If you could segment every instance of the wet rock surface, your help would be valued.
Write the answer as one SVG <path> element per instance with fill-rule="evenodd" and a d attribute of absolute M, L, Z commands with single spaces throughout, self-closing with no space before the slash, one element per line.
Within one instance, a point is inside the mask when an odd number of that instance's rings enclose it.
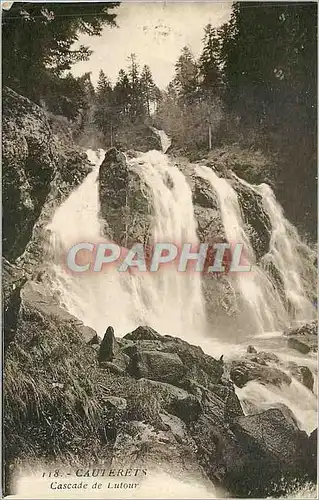
<path fill-rule="evenodd" d="M 246 230 L 248 234 L 258 262 L 269 250 L 271 231 L 271 225 L 269 217 L 265 211 L 262 204 L 262 197 L 251 189 L 235 179 L 234 184 L 242 212 Z"/>
<path fill-rule="evenodd" d="M 99 186 L 100 214 L 105 223 L 104 226 L 104 234 L 122 246 L 129 247 L 136 243 L 146 243 L 150 230 L 153 210 L 151 193 L 148 187 L 143 180 L 136 165 L 132 165 L 127 162 L 124 154 L 114 148 L 108 150 L 100 167 L 99 174 Z"/>
<path fill-rule="evenodd" d="M 217 210 L 219 209 L 219 204 L 217 195 L 208 180 L 202 178 L 197 175 L 194 176 L 193 199 L 193 203 L 198 205 L 204 208 L 207 208 Z"/>
<path fill-rule="evenodd" d="M 255 381 L 264 385 L 271 384 L 279 387 L 282 385 L 291 385 L 292 377 L 301 383 L 309 390 L 313 392 L 314 382 L 314 376 L 310 368 L 301 364 L 301 359 L 299 364 L 294 361 L 290 361 L 284 362 L 274 353 L 267 351 L 259 351 L 252 345 L 247 346 L 247 353 L 240 359 L 229 363 L 230 376 L 235 385 L 240 388 L 244 387 L 249 381 Z"/>
<path fill-rule="evenodd" d="M 287 374 L 277 368 L 269 366 L 264 362 L 262 363 L 251 360 L 246 360 L 242 361 L 234 361 L 231 366 L 230 372 L 230 376 L 235 385 L 240 388 L 244 387 L 248 382 L 254 380 L 264 384 L 270 384 L 278 386 L 285 384 L 290 385 L 292 379 Z"/>
<path fill-rule="evenodd" d="M 306 366 L 301 365 L 301 366 L 294 362 L 289 362 L 288 364 L 288 368 L 290 372 L 293 376 L 296 379 L 300 382 L 311 391 L 313 391 L 314 383 L 314 377 L 310 369 Z"/>
<path fill-rule="evenodd" d="M 317 333 L 318 329 L 318 325 L 317 321 L 313 321 L 313 322 L 302 325 L 299 327 L 294 327 L 289 329 L 284 332 L 284 334 L 287 338 L 287 343 L 288 347 L 296 350 L 303 354 L 308 354 L 310 351 L 317 352 L 318 348 L 318 338 Z"/>

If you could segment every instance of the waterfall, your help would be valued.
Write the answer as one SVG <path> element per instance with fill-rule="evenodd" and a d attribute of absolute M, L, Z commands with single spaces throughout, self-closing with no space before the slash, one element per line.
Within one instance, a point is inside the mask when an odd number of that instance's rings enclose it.
<path fill-rule="evenodd" d="M 163 130 L 159 130 L 159 135 L 161 142 L 163 152 L 166 153 L 168 149 L 171 145 L 171 140 L 166 134 Z"/>
<path fill-rule="evenodd" d="M 231 243 L 242 243 L 245 250 L 245 256 L 251 267 L 251 271 L 236 273 L 234 278 L 236 286 L 247 308 L 248 313 L 254 321 L 256 331 L 261 332 L 265 330 L 271 331 L 277 328 L 276 317 L 285 317 L 286 313 L 281 303 L 278 293 L 264 272 L 257 266 L 254 252 L 249 237 L 245 231 L 239 203 L 236 191 L 227 180 L 219 177 L 212 169 L 205 166 L 197 165 L 196 170 L 197 174 L 210 182 L 218 197 L 222 220 L 227 240 Z"/>
<path fill-rule="evenodd" d="M 101 337 L 109 325 L 113 326 L 117 336 L 121 336 L 144 324 L 151 326 L 160 333 L 179 336 L 193 344 L 199 345 L 208 353 L 215 357 L 225 354 L 225 360 L 231 360 L 246 352 L 247 336 L 244 341 L 237 336 L 235 345 L 226 337 L 224 342 L 217 341 L 211 326 L 207 325 L 201 273 L 178 273 L 174 267 L 162 269 L 155 273 L 121 273 L 109 266 L 105 272 L 76 274 L 69 273 L 63 265 L 65 254 L 73 244 L 85 241 L 95 243 L 106 241 L 101 233 L 102 223 L 99 218 L 98 172 L 105 153 L 101 150 L 96 152 L 89 150 L 88 156 L 95 168 L 81 184 L 57 210 L 47 230 L 50 234 L 52 261 L 52 288 L 61 304 L 72 314 L 94 329 Z M 246 231 L 241 208 L 237 194 L 229 180 L 221 178 L 210 168 L 198 164 L 195 168 L 198 175 L 209 181 L 218 198 L 222 221 L 227 240 L 232 243 L 240 242 L 244 245 L 247 259 L 252 267 L 250 272 L 235 273 L 228 278 L 239 295 L 247 324 L 249 316 L 253 324 L 250 341 L 256 345 L 289 323 L 291 312 L 264 266 L 257 262 L 249 235 Z M 163 152 L 150 151 L 128 161 L 137 170 L 152 194 L 153 215 L 152 240 L 158 242 L 198 244 L 191 188 L 184 175 Z M 311 316 L 312 308 L 305 290 L 307 276 L 303 277 L 299 256 L 303 252 L 305 263 L 314 258 L 309 248 L 301 242 L 296 230 L 284 217 L 282 210 L 268 185 L 252 186 L 238 179 L 262 197 L 262 202 L 271 222 L 270 252 L 264 257 L 275 265 L 282 278 L 287 299 L 293 304 L 295 317 Z M 293 378 L 291 386 L 278 387 L 251 381 L 241 389 L 236 389 L 244 410 L 251 405 L 260 410 L 271 407 L 276 403 L 284 403 L 294 412 L 301 427 L 309 433 L 316 426 L 317 410 L 316 396 Z M 294 358 L 285 346 L 284 352 L 276 350 L 277 355 L 310 366 L 312 372 L 316 373 L 315 361 L 309 356 Z"/>
<path fill-rule="evenodd" d="M 97 179 L 100 165 L 104 157 L 104 150 L 96 152 L 89 150 L 87 154 L 94 167 L 93 171 L 88 175 L 84 181 L 55 212 L 52 222 L 46 228 L 50 232 L 51 252 L 53 258 L 52 279 L 52 287 L 61 303 L 68 311 L 102 335 L 108 324 L 113 324 L 116 317 L 115 325 L 120 332 L 129 331 L 135 325 L 133 312 L 134 290 L 130 291 L 126 289 L 121 277 L 116 275 L 112 270 L 107 274 L 98 273 L 87 275 L 71 274 L 64 266 L 65 254 L 74 244 L 84 241 L 95 243 L 102 241 L 101 228 L 99 217 L 99 200 Z"/>
<path fill-rule="evenodd" d="M 156 273 L 138 273 L 133 276 L 128 273 L 119 273 L 114 269 L 108 269 L 107 273 L 93 273 L 89 275 L 73 275 L 67 272 L 61 262 L 70 247 L 82 241 L 97 243 L 103 240 L 99 215 L 99 201 L 97 175 L 105 152 L 88 150 L 88 156 L 95 167 L 84 181 L 57 210 L 51 223 L 47 228 L 50 232 L 51 245 L 54 256 L 54 279 L 52 285 L 65 307 L 73 314 L 102 334 L 109 324 L 114 326 L 120 335 L 143 323 L 148 324 L 161 332 L 185 336 L 186 332 L 207 332 L 200 273 L 179 273 L 173 269 L 160 270 Z M 263 205 L 271 223 L 270 250 L 263 258 L 263 263 L 272 262 L 281 277 L 285 294 L 283 298 L 265 265 L 257 263 L 249 235 L 246 230 L 237 194 L 230 181 L 219 177 L 212 169 L 202 165 L 196 165 L 196 173 L 204 179 L 208 180 L 218 197 L 222 221 L 227 240 L 231 243 L 243 243 L 245 255 L 251 266 L 251 271 L 235 273 L 227 278 L 240 299 L 239 309 L 243 309 L 247 322 L 255 332 L 282 330 L 292 320 L 303 320 L 312 318 L 314 309 L 308 297 L 306 286 L 311 280 L 311 273 L 307 271 L 307 263 L 312 262 L 314 256 L 310 249 L 300 241 L 297 231 L 284 217 L 283 212 L 270 187 L 266 185 L 252 186 L 236 176 L 237 180 L 261 197 Z M 165 154 L 158 151 L 150 151 L 127 161 L 136 167 L 152 194 L 154 214 L 152 240 L 156 242 L 191 243 L 198 243 L 191 189 L 183 173 L 173 165 Z M 164 150 L 170 139 L 162 132 L 161 136 Z"/>
<path fill-rule="evenodd" d="M 171 140 L 167 135 L 164 130 L 157 129 L 154 127 L 150 127 L 153 132 L 157 135 L 160 140 L 162 150 L 164 154 L 166 153 L 168 149 L 171 145 Z"/>
<path fill-rule="evenodd" d="M 307 247 L 300 239 L 297 231 L 284 216 L 282 207 L 278 203 L 272 190 L 266 183 L 259 186 L 255 186 L 256 191 L 262 195 L 263 205 L 270 219 L 272 228 L 269 252 L 267 256 L 275 266 L 279 272 L 283 282 L 286 298 L 294 319 L 302 321 L 314 318 L 314 308 L 306 292 L 307 281 L 311 281 L 310 276 L 303 280 L 303 275 L 306 271 L 309 264 L 312 268 L 316 254 Z M 315 278 L 313 275 L 313 288 L 315 288 Z"/>
<path fill-rule="evenodd" d="M 253 186 L 234 175 L 237 180 L 252 190 L 261 195 L 264 208 L 271 222 L 270 248 L 263 262 L 271 261 L 282 278 L 286 300 L 281 297 L 276 284 L 265 268 L 256 262 L 256 257 L 249 236 L 246 231 L 237 194 L 229 180 L 219 177 L 212 169 L 202 165 L 197 165 L 196 170 L 198 175 L 209 181 L 218 197 L 222 220 L 226 236 L 229 243 L 243 243 L 245 251 L 245 256 L 251 267 L 251 271 L 238 273 L 232 278 L 243 302 L 248 314 L 253 320 L 257 332 L 280 330 L 289 325 L 292 319 L 308 320 L 313 317 L 313 308 L 302 282 L 302 271 L 300 267 L 300 248 L 307 256 L 309 263 L 312 253 L 306 245 L 301 243 L 296 230 L 284 217 L 283 212 L 272 191 L 268 185 Z"/>
<path fill-rule="evenodd" d="M 174 269 L 166 269 L 153 273 L 120 273 L 115 268 L 99 273 L 70 274 L 55 258 L 52 284 L 59 296 L 60 302 L 74 315 L 102 335 L 108 326 L 112 324 L 118 336 L 127 333 L 141 324 L 147 324 L 164 334 L 170 334 L 186 337 L 205 330 L 205 318 L 204 301 L 201 289 L 201 278 L 199 273 L 179 273 Z M 127 161 L 137 164 L 140 172 L 151 191 L 153 199 L 154 221 L 152 238 L 154 242 L 197 243 L 196 224 L 192 202 L 192 193 L 185 177 L 169 160 L 164 154 L 158 151 L 152 151 Z M 96 243 L 102 241 L 99 207 L 97 177 L 99 168 L 103 155 L 88 151 L 88 157 L 97 165 L 83 183 L 56 212 L 49 227 L 53 253 L 63 255 L 73 244 L 85 241 Z"/>

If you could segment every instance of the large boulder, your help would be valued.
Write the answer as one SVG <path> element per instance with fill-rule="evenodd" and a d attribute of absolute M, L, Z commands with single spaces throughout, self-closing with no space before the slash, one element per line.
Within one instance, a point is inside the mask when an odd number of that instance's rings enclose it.
<path fill-rule="evenodd" d="M 160 138 L 153 128 L 142 122 L 137 122 L 133 124 L 135 125 L 130 124 L 126 127 L 122 126 L 116 130 L 114 132 L 113 142 L 116 148 L 122 151 L 126 151 L 134 149 L 138 151 L 145 152 L 152 150 L 162 150 L 162 147 Z"/>
<path fill-rule="evenodd" d="M 201 397 L 201 393 L 197 393 L 197 395 L 192 394 L 186 390 L 169 383 L 140 378 L 138 381 L 142 387 L 152 393 L 156 393 L 159 401 L 161 401 L 161 409 L 168 413 L 177 417 L 187 424 L 197 419 L 202 412 Z"/>
<path fill-rule="evenodd" d="M 39 282 L 31 281 L 27 281 L 20 290 L 20 306 L 18 313 L 16 335 L 13 341 L 18 342 L 23 339 L 24 342 L 36 344 L 36 339 L 41 340 L 41 335 L 45 333 L 47 336 L 52 328 L 52 336 L 56 328 L 64 328 L 68 325 L 67 329 L 69 332 L 73 331 L 73 335 L 70 334 L 70 344 L 72 341 L 72 337 L 76 336 L 83 342 L 87 342 L 95 335 L 95 331 L 70 314 L 63 308 L 59 305 L 58 298 L 53 295 L 50 291 L 49 285 Z M 48 331 L 44 332 L 39 329 L 38 323 L 45 325 L 46 323 Z"/>
<path fill-rule="evenodd" d="M 137 378 L 146 378 L 174 384 L 179 385 L 186 373 L 186 369 L 178 355 L 175 353 L 169 353 L 158 351 L 139 350 L 131 359 L 130 372 L 131 375 Z"/>
<path fill-rule="evenodd" d="M 314 377 L 309 367 L 301 365 L 298 365 L 297 363 L 289 361 L 288 366 L 290 372 L 293 376 L 295 378 L 311 391 L 313 391 L 314 383 Z"/>
<path fill-rule="evenodd" d="M 100 215 L 104 222 L 104 232 L 106 236 L 112 239 L 121 246 L 130 247 L 135 243 L 146 243 L 149 235 L 151 225 L 153 209 L 151 193 L 148 187 L 141 177 L 136 164 L 131 164 L 127 162 L 124 154 L 114 148 L 108 150 L 100 167 L 99 174 L 99 185 Z"/>
<path fill-rule="evenodd" d="M 288 329 L 284 332 L 285 337 L 287 337 L 287 345 L 291 348 L 297 350 L 303 354 L 307 354 L 311 351 L 317 352 L 318 348 L 318 337 L 317 335 L 318 325 L 317 321 L 312 321 L 312 322 L 304 324 L 298 327 L 292 327 Z"/>
<path fill-rule="evenodd" d="M 305 433 L 299 430 L 289 409 L 278 408 L 268 410 L 248 416 L 237 416 L 226 426 L 218 412 L 205 410 L 196 421 L 192 422 L 190 426 L 190 433 L 197 446 L 199 460 L 208 475 L 213 482 L 224 486 L 230 496 L 248 498 L 257 498 L 271 496 L 277 497 L 283 495 L 290 484 L 307 482 L 310 477 L 310 471 L 308 453 L 309 439 Z"/>
<path fill-rule="evenodd" d="M 139 326 L 132 332 L 125 335 L 125 339 L 132 340 L 132 341 L 147 340 L 159 340 L 161 339 L 161 335 L 155 331 L 152 327 L 148 326 Z"/>
<path fill-rule="evenodd" d="M 309 475 L 312 481 L 315 482 L 317 481 L 317 467 L 318 461 L 317 456 L 318 450 L 317 439 L 318 429 L 314 429 L 311 433 L 309 438 L 308 455 L 308 465 Z"/>
<path fill-rule="evenodd" d="M 115 354 L 115 350 L 116 342 L 114 334 L 114 330 L 113 327 L 109 326 L 106 331 L 104 335 L 103 339 L 99 347 L 99 351 L 98 355 L 99 359 L 99 362 L 110 361 L 114 360 Z"/>
<path fill-rule="evenodd" d="M 291 384 L 291 378 L 283 371 L 273 366 L 268 366 L 264 360 L 262 363 L 250 360 L 245 359 L 238 361 L 232 361 L 230 369 L 230 376 L 235 385 L 240 388 L 244 387 L 248 382 L 254 380 L 266 385 L 269 384 L 279 386 L 284 384 L 289 385 Z"/>
<path fill-rule="evenodd" d="M 259 497 L 269 495 L 279 496 L 284 494 L 290 481 L 305 481 L 309 476 L 309 469 L 307 461 L 307 452 L 309 444 L 309 439 L 306 433 L 298 428 L 293 415 L 289 417 L 280 408 L 266 410 L 261 413 L 235 419 L 231 426 L 232 431 L 245 454 L 245 462 L 241 464 L 235 464 L 230 468 L 228 480 L 231 488 L 237 489 L 239 484 L 243 496 Z"/>
<path fill-rule="evenodd" d="M 134 332 L 118 340 L 124 353 L 131 357 L 132 362 L 131 365 L 132 372 L 137 376 L 145 376 L 145 369 L 151 375 L 147 378 L 152 378 L 152 370 L 156 365 L 159 369 L 153 372 L 153 378 L 157 374 L 154 380 L 169 381 L 158 377 L 165 377 L 170 375 L 165 375 L 171 363 L 176 385 L 180 385 L 184 384 L 186 379 L 191 380 L 206 387 L 210 384 L 216 384 L 220 383 L 224 371 L 223 362 L 215 359 L 204 353 L 200 347 L 192 345 L 182 339 L 166 335 L 151 339 L 145 339 L 131 340 L 132 336 L 136 338 Z M 142 374 L 138 375 L 140 367 L 142 370 Z M 160 370 L 166 366 L 164 373 Z"/>

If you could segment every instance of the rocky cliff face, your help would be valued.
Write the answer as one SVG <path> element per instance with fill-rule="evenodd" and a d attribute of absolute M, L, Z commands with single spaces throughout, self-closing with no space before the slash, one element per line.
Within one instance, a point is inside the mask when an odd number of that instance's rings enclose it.
<path fill-rule="evenodd" d="M 235 178 L 233 181 L 234 187 L 237 193 L 242 212 L 246 231 L 249 237 L 258 262 L 269 250 L 271 231 L 271 223 L 269 218 L 262 205 L 262 197 L 247 186 L 243 185 Z"/>
<path fill-rule="evenodd" d="M 50 190 L 50 184 L 54 177 L 56 157 L 52 147 L 52 139 L 49 126 L 44 113 L 37 105 L 8 89 L 4 89 L 3 100 L 3 196 L 4 235 L 3 244 L 4 255 L 11 259 L 17 258 L 23 251 L 31 237 L 33 227 L 40 214 L 43 204 Z"/>
<path fill-rule="evenodd" d="M 62 142 L 52 131 L 47 116 L 42 108 L 8 88 L 3 89 L 2 148 L 3 190 L 3 253 L 6 258 L 12 261 L 21 256 L 26 249 L 28 254 L 24 261 L 33 260 L 37 265 L 41 260 L 42 249 L 43 228 L 50 220 L 56 208 L 84 178 L 91 168 L 86 156 L 69 143 Z"/>

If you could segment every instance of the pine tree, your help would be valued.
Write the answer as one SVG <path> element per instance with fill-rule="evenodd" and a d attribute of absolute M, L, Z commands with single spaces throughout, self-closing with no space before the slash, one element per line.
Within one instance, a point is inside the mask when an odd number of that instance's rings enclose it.
<path fill-rule="evenodd" d="M 210 23 L 205 28 L 205 35 L 203 41 L 203 50 L 199 60 L 200 81 L 200 85 L 205 96 L 208 97 L 220 95 L 222 84 L 222 77 L 219 64 L 220 58 L 220 41 L 218 35 L 217 29 L 214 29 Z"/>
<path fill-rule="evenodd" d="M 143 97 L 144 105 L 147 111 L 147 114 L 150 115 L 152 106 L 157 103 L 160 97 L 160 92 L 153 80 L 153 76 L 149 67 L 150 66 L 144 65 L 141 75 L 140 81 L 141 91 Z"/>
<path fill-rule="evenodd" d="M 110 143 L 112 143 L 113 111 L 113 94 L 112 87 L 109 80 L 105 74 L 103 70 L 100 70 L 99 77 L 97 84 L 96 95 L 96 101 L 95 122 L 99 130 L 103 133 L 106 138 L 111 137 Z"/>
<path fill-rule="evenodd" d="M 83 111 L 84 110 L 86 101 L 85 88 L 82 77 L 76 78 L 70 73 L 68 73 L 62 78 L 53 75 L 50 83 L 45 90 L 45 101 L 43 102 L 50 111 L 57 115 L 66 117 L 69 121 L 80 123 L 82 119 Z"/>
<path fill-rule="evenodd" d="M 130 110 L 131 94 L 131 88 L 129 78 L 126 72 L 122 68 L 119 72 L 118 77 L 116 84 L 114 88 L 114 101 L 115 105 L 116 113 L 118 117 L 118 121 L 128 116 Z"/>
<path fill-rule="evenodd" d="M 317 2 L 235 2 L 232 7 L 231 19 L 223 29 L 221 54 L 227 92 L 226 94 L 228 107 L 240 117 L 241 129 L 247 131 L 254 131 L 255 143 L 258 139 L 258 146 L 275 153 L 280 162 L 277 172 L 280 199 L 292 220 L 300 221 L 301 215 L 305 213 L 302 223 L 311 232 L 317 224 L 316 190 L 317 156 Z"/>
<path fill-rule="evenodd" d="M 175 66 L 175 73 L 174 84 L 180 103 L 184 105 L 190 104 L 196 100 L 198 96 L 198 68 L 191 51 L 186 45 L 182 50 L 181 56 L 179 58 Z"/>
<path fill-rule="evenodd" d="M 91 72 L 88 72 L 83 75 L 80 78 L 81 83 L 83 88 L 84 98 L 84 103 L 82 115 L 81 128 L 82 132 L 85 129 L 94 129 L 95 121 L 96 103 L 96 99 L 95 90 L 93 84 L 91 80 Z"/>
<path fill-rule="evenodd" d="M 38 3 L 14 2 L 10 10 L 3 12 L 2 26 L 3 58 L 3 83 L 7 85 L 37 102 L 44 98 L 47 87 L 57 81 L 55 77 L 63 78 L 64 72 L 69 71 L 74 63 L 88 59 L 91 53 L 88 47 L 82 46 L 75 48 L 74 43 L 78 41 L 78 33 L 85 33 L 89 35 L 101 35 L 104 25 L 115 25 L 116 13 L 110 13 L 110 9 L 117 7 L 119 3 L 102 3 L 90 2 L 80 3 L 74 2 Z"/>
<path fill-rule="evenodd" d="M 129 79 L 131 91 L 130 98 L 130 106 L 129 111 L 130 115 L 133 120 L 144 115 L 144 107 L 143 98 L 141 90 L 141 84 L 139 72 L 139 67 L 136 56 L 133 52 L 129 57 Z"/>
<path fill-rule="evenodd" d="M 109 80 L 103 70 L 101 69 L 99 73 L 99 76 L 97 84 L 97 94 L 98 96 L 102 96 L 106 94 L 108 94 L 111 89 L 111 85 Z"/>

